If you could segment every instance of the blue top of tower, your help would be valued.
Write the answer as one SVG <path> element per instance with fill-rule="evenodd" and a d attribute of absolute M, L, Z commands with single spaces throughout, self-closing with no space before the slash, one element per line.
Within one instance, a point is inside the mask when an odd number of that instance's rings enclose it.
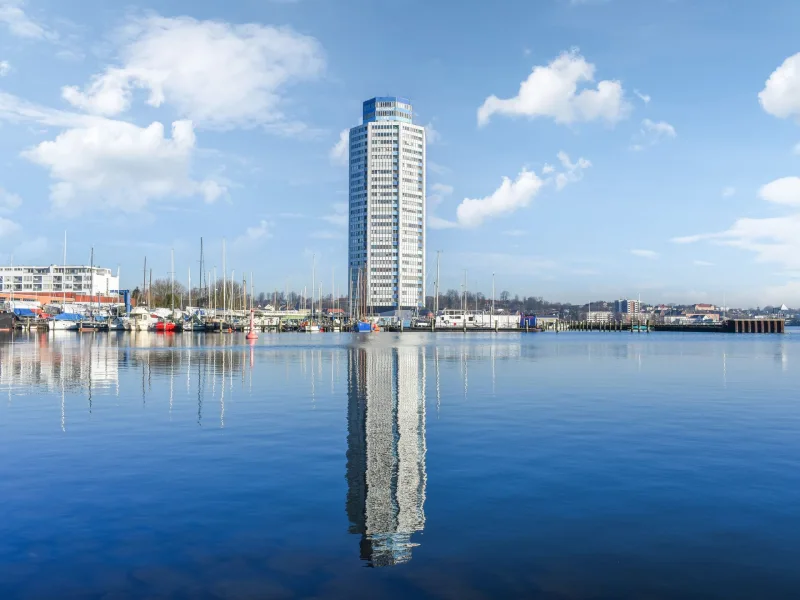
<path fill-rule="evenodd" d="M 399 121 L 407 123 L 413 123 L 413 109 L 409 100 L 401 97 L 376 97 L 363 102 L 363 124 L 378 121 Z"/>

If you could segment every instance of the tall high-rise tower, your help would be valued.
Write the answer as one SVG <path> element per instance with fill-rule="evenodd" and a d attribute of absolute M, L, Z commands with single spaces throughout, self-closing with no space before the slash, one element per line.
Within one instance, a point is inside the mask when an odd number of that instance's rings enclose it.
<path fill-rule="evenodd" d="M 426 145 L 424 128 L 413 124 L 413 111 L 409 100 L 397 97 L 377 97 L 363 102 L 363 123 L 350 130 L 349 143 L 349 272 L 351 305 L 357 318 L 365 311 L 384 313 L 425 306 Z"/>

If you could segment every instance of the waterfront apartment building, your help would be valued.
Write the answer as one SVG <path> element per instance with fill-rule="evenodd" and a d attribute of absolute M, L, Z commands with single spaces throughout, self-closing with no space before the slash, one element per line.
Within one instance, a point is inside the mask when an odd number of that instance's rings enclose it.
<path fill-rule="evenodd" d="M 641 312 L 641 303 L 637 300 L 622 299 L 614 302 L 614 313 L 623 314 L 628 316 L 637 315 Z"/>
<path fill-rule="evenodd" d="M 116 294 L 119 289 L 119 277 L 112 274 L 111 270 L 103 267 L 49 265 L 51 266 L 0 266 L 0 292 L 3 298 L 8 298 L 13 294 L 32 298 L 54 294 L 61 294 L 89 296 L 110 296 Z"/>
<path fill-rule="evenodd" d="M 377 97 L 363 102 L 362 124 L 352 128 L 349 133 L 349 294 L 355 312 L 372 312 L 382 314 L 423 307 L 425 302 L 426 144 L 425 129 L 413 123 L 413 109 L 409 100 L 398 97 Z"/>

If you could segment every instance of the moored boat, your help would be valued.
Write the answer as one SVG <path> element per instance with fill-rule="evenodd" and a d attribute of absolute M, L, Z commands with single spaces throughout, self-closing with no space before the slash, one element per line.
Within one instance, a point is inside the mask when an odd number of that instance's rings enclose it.
<path fill-rule="evenodd" d="M 135 331 L 148 331 L 154 323 L 155 321 L 147 308 L 143 307 L 136 307 L 130 312 L 131 325 L 131 329 Z"/>

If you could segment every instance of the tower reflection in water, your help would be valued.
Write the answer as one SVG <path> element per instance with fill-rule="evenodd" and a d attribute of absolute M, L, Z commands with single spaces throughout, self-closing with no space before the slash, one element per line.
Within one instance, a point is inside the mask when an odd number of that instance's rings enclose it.
<path fill-rule="evenodd" d="M 348 441 L 346 474 L 348 485 L 346 509 L 350 524 L 349 532 L 361 536 L 360 557 L 374 568 L 410 562 L 415 544 L 411 537 L 422 533 L 425 522 L 424 507 L 426 486 L 425 397 L 425 371 L 424 348 L 382 348 L 352 347 L 348 350 Z"/>

